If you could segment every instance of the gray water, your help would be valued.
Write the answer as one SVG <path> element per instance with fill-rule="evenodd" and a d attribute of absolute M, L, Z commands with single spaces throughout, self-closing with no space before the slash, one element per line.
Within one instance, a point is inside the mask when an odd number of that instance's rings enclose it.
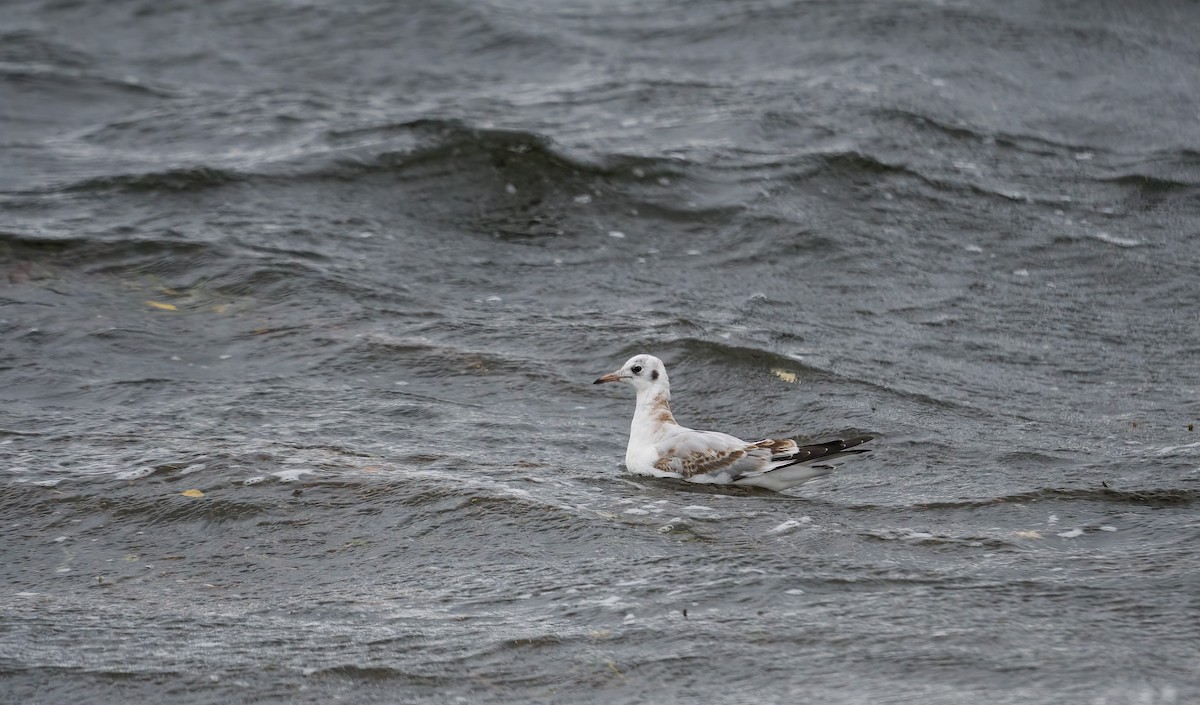
<path fill-rule="evenodd" d="M 1200 236 L 1200 10 L 1191 2 L 597 2 L 105 2 L 33 0 L 0 4 L 0 702 L 23 703 L 1181 703 L 1200 702 Z M 873 451 L 785 494 L 700 487 L 627 475 L 622 465 L 633 395 L 590 383 L 640 351 L 666 360 L 680 422 L 752 438 L 874 434 Z"/>

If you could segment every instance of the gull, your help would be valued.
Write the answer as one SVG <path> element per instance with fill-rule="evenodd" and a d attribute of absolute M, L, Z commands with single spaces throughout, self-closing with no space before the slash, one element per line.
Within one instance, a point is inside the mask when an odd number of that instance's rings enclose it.
<path fill-rule="evenodd" d="M 766 439 L 756 442 L 748 442 L 724 433 L 691 429 L 678 424 L 671 411 L 669 379 L 663 362 L 652 355 L 640 354 L 631 358 L 617 371 L 602 376 L 593 383 L 623 382 L 632 385 L 637 393 L 636 407 L 631 426 L 625 461 L 628 470 L 636 474 L 683 479 L 694 483 L 747 485 L 780 491 L 832 472 L 833 468 L 827 465 L 813 467 L 805 464 L 819 460 L 824 461 L 868 450 L 852 448 L 873 439 L 865 435 L 801 446 L 791 439 Z"/>

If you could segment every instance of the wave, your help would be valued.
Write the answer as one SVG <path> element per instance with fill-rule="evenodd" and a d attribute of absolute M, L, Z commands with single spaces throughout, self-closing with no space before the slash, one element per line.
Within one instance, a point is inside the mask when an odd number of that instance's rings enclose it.
<path fill-rule="evenodd" d="M 245 176 L 234 171 L 208 166 L 197 166 L 168 169 L 164 171 L 91 177 L 80 181 L 74 182 L 59 190 L 67 192 L 104 191 L 116 190 L 130 193 L 165 191 L 170 192 L 193 191 L 218 187 L 245 180 Z"/>
<path fill-rule="evenodd" d="M 0 253 L 13 263 L 8 267 L 0 267 L 0 277 L 7 277 L 9 283 L 48 286 L 79 271 L 92 275 L 109 275 L 123 278 L 126 289 L 140 285 L 150 299 L 163 298 L 182 309 L 248 300 L 270 302 L 308 295 L 315 285 L 322 292 L 344 293 L 363 300 L 382 295 L 377 287 L 354 272 L 341 271 L 326 265 L 325 256 L 298 246 L 287 249 L 227 237 L 210 242 L 186 239 L 185 235 L 170 230 L 153 234 L 135 230 L 118 229 L 90 237 L 51 237 L 0 230 Z M 100 290 L 108 291 L 111 283 L 97 282 Z M 396 283 L 388 291 L 404 288 Z"/>
<path fill-rule="evenodd" d="M 359 687 L 374 684 L 385 684 L 392 688 L 401 685 L 413 687 L 430 687 L 445 688 L 458 683 L 459 679 L 454 677 L 418 674 L 387 666 L 371 666 L 348 664 L 317 669 L 306 673 L 307 678 L 316 682 L 327 680 L 349 680 L 358 682 Z"/>
<path fill-rule="evenodd" d="M 15 264 L 8 280 L 13 283 L 56 279 L 64 272 L 82 269 L 91 273 L 103 272 L 112 269 L 160 275 L 169 270 L 179 272 L 199 270 L 203 262 L 224 257 L 224 249 L 218 244 L 183 240 L 167 234 L 155 236 L 118 231 L 97 237 L 68 236 L 64 237 L 46 236 L 0 230 L 0 252 Z"/>
<path fill-rule="evenodd" d="M 1000 503 L 1022 503 L 1042 501 L 1074 502 L 1079 501 L 1137 505 L 1155 507 L 1188 506 L 1200 500 L 1200 490 L 1180 488 L 1165 488 L 1138 490 L 1123 490 L 1101 486 L 1093 489 L 1047 488 L 1025 492 L 972 500 L 922 503 L 919 507 L 927 509 L 947 509 L 970 508 L 993 506 Z"/>
<path fill-rule="evenodd" d="M 249 182 L 271 188 L 328 182 L 373 184 L 382 178 L 402 183 L 410 196 L 428 202 L 430 215 L 503 240 L 534 241 L 561 236 L 576 227 L 580 218 L 635 211 L 641 219 L 715 222 L 733 217 L 751 206 L 746 200 L 716 197 L 741 181 L 753 182 L 760 177 L 736 165 L 703 164 L 682 158 L 569 149 L 548 136 L 527 130 L 473 126 L 458 119 L 422 117 L 411 120 L 348 128 L 330 128 L 302 148 L 252 161 L 181 164 L 155 171 L 95 175 L 53 187 L 49 190 L 68 193 L 173 193 L 212 190 Z M 1022 183 L 949 171 L 942 161 L 923 163 L 884 157 L 867 147 L 796 152 L 765 167 L 779 175 L 777 181 L 799 183 L 815 179 L 846 183 L 900 179 L 920 183 L 927 198 L 955 190 L 989 197 L 1061 205 L 1059 195 L 1039 196 Z M 1142 155 L 1090 177 L 1094 183 L 1115 185 L 1143 198 L 1164 196 L 1200 183 L 1197 153 L 1187 150 Z M 884 115 L 962 143 L 989 140 L 1043 157 L 1047 153 L 1073 161 L 1084 146 L 1064 144 L 1036 136 L 991 134 L 975 126 L 951 124 L 893 108 Z M 678 198 L 685 189 L 692 198 Z M 420 199 L 425 192 L 438 198 Z"/>
<path fill-rule="evenodd" d="M 729 178 L 684 159 L 568 149 L 544 134 L 518 129 L 476 127 L 456 119 L 420 118 L 402 122 L 325 130 L 301 147 L 247 161 L 244 149 L 234 158 L 196 162 L 192 152 L 167 168 L 141 172 L 95 174 L 64 183 L 36 187 L 18 193 L 33 196 L 55 193 L 172 193 L 210 190 L 246 183 L 278 188 L 307 184 L 373 183 L 380 179 L 395 179 L 417 195 L 435 192 L 438 198 L 424 199 L 431 209 L 450 209 L 479 229 L 494 230 L 502 236 L 527 237 L 560 233 L 567 219 L 557 216 L 569 210 L 572 217 L 611 211 L 615 200 L 622 204 L 621 210 L 644 209 L 643 216 L 690 220 L 738 213 L 742 208 L 726 203 L 714 205 L 697 198 L 687 203 L 676 197 L 684 183 L 698 194 Z"/>
<path fill-rule="evenodd" d="M 57 93 L 69 92 L 78 88 L 99 86 L 120 91 L 128 98 L 130 94 L 154 97 L 174 97 L 177 93 L 164 88 L 147 84 L 127 75 L 113 76 L 88 67 L 103 64 L 93 56 L 68 45 L 47 38 L 31 30 L 20 29 L 12 31 L 0 31 L 0 81 L 20 82 L 24 91 L 31 89 Z"/>
<path fill-rule="evenodd" d="M 1117 183 L 1132 183 L 1153 188 L 1170 189 L 1200 185 L 1200 152 L 1193 148 L 1182 148 L 1178 149 L 1158 149 L 1145 152 L 1122 155 L 1119 160 L 1113 160 L 1111 167 L 1112 173 L 1100 179 Z"/>

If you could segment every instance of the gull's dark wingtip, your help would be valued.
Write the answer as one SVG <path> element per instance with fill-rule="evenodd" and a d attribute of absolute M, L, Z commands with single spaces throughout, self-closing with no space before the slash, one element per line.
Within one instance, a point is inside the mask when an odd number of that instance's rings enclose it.
<path fill-rule="evenodd" d="M 843 439 L 837 439 L 823 443 L 811 444 L 799 447 L 795 453 L 791 456 L 792 464 L 812 462 L 818 460 L 831 460 L 838 457 L 869 452 L 870 448 L 855 448 L 860 445 L 874 439 L 873 435 L 859 435 Z"/>

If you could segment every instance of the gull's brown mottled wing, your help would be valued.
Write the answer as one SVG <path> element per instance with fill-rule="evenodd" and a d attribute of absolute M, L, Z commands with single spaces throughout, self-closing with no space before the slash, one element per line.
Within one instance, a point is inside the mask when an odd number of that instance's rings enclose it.
<path fill-rule="evenodd" d="M 686 478 L 707 474 L 718 474 L 724 471 L 730 471 L 747 458 L 747 451 L 743 449 L 716 450 L 709 449 L 676 456 L 664 456 L 655 463 L 655 468 L 667 472 L 677 473 Z M 755 467 L 761 466 L 762 462 L 761 458 L 756 458 Z M 733 477 L 741 473 L 729 472 Z"/>

